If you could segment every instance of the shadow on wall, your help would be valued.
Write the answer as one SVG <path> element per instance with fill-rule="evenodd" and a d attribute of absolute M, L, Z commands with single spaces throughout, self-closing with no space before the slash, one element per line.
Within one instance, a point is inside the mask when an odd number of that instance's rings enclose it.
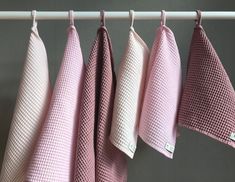
<path fill-rule="evenodd" d="M 0 100 L 0 120 L 1 118 L 0 131 L 0 164 L 2 164 L 2 161 L 4 153 L 6 143 L 8 134 L 10 127 L 12 116 L 12 112 L 13 114 L 15 100 L 3 97 L 1 97 Z"/>

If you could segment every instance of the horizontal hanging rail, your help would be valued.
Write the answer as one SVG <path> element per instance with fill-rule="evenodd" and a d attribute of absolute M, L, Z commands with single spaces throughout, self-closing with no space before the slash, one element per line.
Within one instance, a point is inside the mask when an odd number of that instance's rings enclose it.
<path fill-rule="evenodd" d="M 28 20 L 32 19 L 31 12 L 32 11 L 0 11 L 0 20 Z M 68 11 L 37 11 L 37 14 L 36 19 L 39 20 L 63 20 L 68 19 Z M 202 19 L 211 19 L 209 20 L 216 19 L 235 19 L 235 11 L 202 11 Z M 197 18 L 197 14 L 196 11 L 166 11 L 166 18 L 168 19 L 181 20 L 192 20 Z M 160 19 L 161 17 L 161 12 L 159 11 L 135 11 L 135 19 L 138 20 L 143 20 Z M 74 18 L 76 19 L 83 20 L 87 19 L 85 20 L 99 19 L 100 17 L 100 12 L 98 11 L 74 11 Z M 105 11 L 105 15 L 106 19 L 129 19 L 129 11 Z"/>

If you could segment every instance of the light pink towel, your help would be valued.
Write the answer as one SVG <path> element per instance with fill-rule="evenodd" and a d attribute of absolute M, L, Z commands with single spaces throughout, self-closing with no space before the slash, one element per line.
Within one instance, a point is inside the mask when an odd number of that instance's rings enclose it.
<path fill-rule="evenodd" d="M 35 22 L 35 24 L 32 28 L 32 32 L 30 37 L 27 54 L 24 67 L 14 112 L 5 152 L 4 160 L 3 161 L 0 179 L 1 182 L 25 182 L 26 170 L 29 159 L 32 154 L 34 146 L 36 141 L 43 121 L 44 121 L 48 107 L 47 107 L 49 102 L 51 93 L 49 80 L 48 67 L 47 56 L 45 48 L 43 42 L 40 37 Z"/>
<path fill-rule="evenodd" d="M 120 64 L 119 69 L 117 81 L 117 86 L 115 96 L 112 125 L 110 137 L 111 142 L 119 149 L 129 156 L 129 157 L 133 159 L 137 144 L 138 127 L 142 105 L 144 86 L 148 60 L 149 58 L 149 50 L 146 44 L 141 38 L 135 31 L 132 26 L 130 29 L 128 42 L 124 57 Z"/>
<path fill-rule="evenodd" d="M 111 44 L 107 30 L 104 26 L 99 29 L 91 51 L 85 75 L 80 118 L 79 124 L 78 141 L 76 154 L 74 182 L 126 182 L 126 173 L 127 167 L 124 154 L 111 144 L 109 137 L 111 126 L 113 105 L 115 86 L 115 76 L 113 68 L 113 61 Z"/>
<path fill-rule="evenodd" d="M 147 75 L 145 92 L 139 128 L 139 135 L 146 143 L 166 156 L 173 159 L 173 154 L 175 146 L 177 133 L 176 121 L 178 106 L 179 99 L 181 91 L 181 66 L 180 57 L 178 49 L 173 32 L 169 28 L 163 25 L 157 29 L 156 39 L 155 40 L 151 52 Z"/>
<path fill-rule="evenodd" d="M 40 137 L 30 164 L 27 175 L 27 181 L 44 182 L 70 182 L 73 175 L 73 158 L 77 124 L 77 116 L 79 112 L 80 97 L 83 84 L 83 74 L 84 66 L 78 34 L 75 28 L 72 24 L 68 30 L 68 39 L 62 63 L 57 78 L 50 105 L 50 108 L 41 132 Z"/>
<path fill-rule="evenodd" d="M 200 25 L 195 27 L 191 43 L 189 58 L 188 69 L 179 111 L 179 124 L 190 129 L 197 131 L 235 148 L 235 94 L 234 89 L 224 68 L 215 50 L 209 40 L 203 28 Z"/>

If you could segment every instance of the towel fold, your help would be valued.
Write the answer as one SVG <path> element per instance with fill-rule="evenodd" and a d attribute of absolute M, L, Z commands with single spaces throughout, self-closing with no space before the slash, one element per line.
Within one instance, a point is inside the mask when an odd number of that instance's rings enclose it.
<path fill-rule="evenodd" d="M 83 72 L 84 66 L 78 34 L 75 28 L 72 24 L 68 30 L 68 38 L 63 59 L 61 65 L 57 78 L 50 105 L 49 111 L 41 132 L 34 154 L 30 163 L 27 175 L 27 181 L 44 182 L 44 181 L 51 182 L 68 182 L 72 180 L 73 172 L 75 142 L 77 130 L 77 115 L 79 112 L 80 97 L 83 84 Z"/>
<path fill-rule="evenodd" d="M 163 25 L 157 29 L 156 38 L 153 44 L 152 49 L 150 54 L 150 58 L 146 80 L 146 85 L 144 93 L 144 99 L 139 128 L 139 134 L 143 141 L 169 158 L 173 158 L 173 155 L 175 147 L 177 133 L 177 129 L 176 125 L 177 117 L 178 105 L 181 92 L 181 66 L 180 57 L 178 49 L 173 32 L 167 27 L 167 26 Z"/>
<path fill-rule="evenodd" d="M 32 155 L 33 149 L 39 133 L 46 114 L 51 93 L 49 78 L 47 56 L 45 48 L 43 42 L 40 37 L 37 28 L 35 24 L 32 28 L 32 32 L 30 37 L 27 54 L 24 67 L 20 85 L 17 98 L 13 117 L 8 137 L 7 145 L 5 150 L 5 154 L 2 166 L 1 174 L 0 179 L 1 182 L 25 182 L 26 170 L 30 156 Z"/>
<path fill-rule="evenodd" d="M 125 153 L 131 158 L 133 158 L 136 149 L 138 132 L 138 126 L 139 122 L 142 103 L 143 92 L 145 80 L 146 73 L 147 63 L 149 56 L 149 50 L 147 46 L 143 40 L 139 36 L 135 31 L 132 26 L 129 33 L 129 38 L 125 54 L 120 64 L 117 81 L 117 85 L 115 97 L 112 126 L 110 137 L 111 142 L 119 149 Z"/>
<path fill-rule="evenodd" d="M 125 159 L 125 155 L 111 144 L 109 137 L 111 126 L 113 105 L 115 86 L 115 76 L 113 68 L 112 48 L 108 33 L 106 28 L 102 26 L 98 29 L 97 36 L 93 44 L 89 59 L 85 76 L 82 100 L 82 107 L 80 116 L 76 156 L 74 181 L 79 182 L 83 181 L 90 182 L 122 182 L 126 181 L 126 170 L 127 168 Z"/>
<path fill-rule="evenodd" d="M 235 92 L 227 74 L 215 50 L 209 40 L 202 26 L 197 26 L 194 30 L 191 43 L 189 58 L 188 69 L 179 111 L 179 123 L 180 125 L 199 132 L 211 137 L 230 146 L 235 147 Z"/>

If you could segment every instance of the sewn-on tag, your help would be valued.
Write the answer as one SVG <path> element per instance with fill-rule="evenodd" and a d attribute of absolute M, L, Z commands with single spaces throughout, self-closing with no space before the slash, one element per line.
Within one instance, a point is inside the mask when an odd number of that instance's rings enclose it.
<path fill-rule="evenodd" d="M 129 143 L 129 146 L 128 147 L 131 152 L 134 153 L 136 149 L 135 145 L 133 143 Z"/>
<path fill-rule="evenodd" d="M 234 141 L 235 141 L 235 132 L 233 132 L 232 134 L 231 132 L 230 139 Z"/>
<path fill-rule="evenodd" d="M 165 148 L 168 152 L 173 153 L 175 148 L 174 146 L 168 143 L 166 143 L 165 146 Z"/>

